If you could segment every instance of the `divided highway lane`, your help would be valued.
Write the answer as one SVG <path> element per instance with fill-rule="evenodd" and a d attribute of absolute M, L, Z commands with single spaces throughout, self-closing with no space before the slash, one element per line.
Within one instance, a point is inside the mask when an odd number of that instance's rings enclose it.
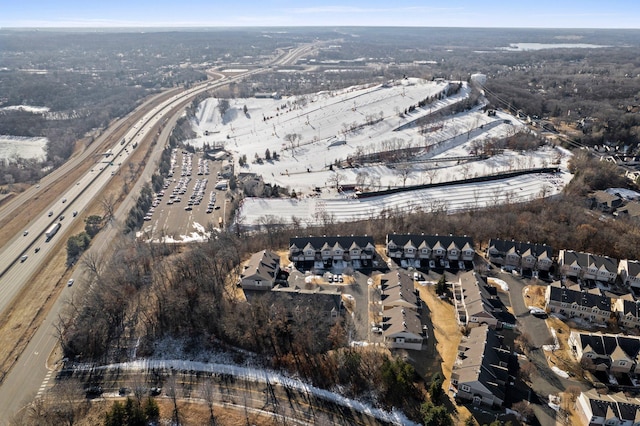
<path fill-rule="evenodd" d="M 48 251 L 53 249 L 55 239 L 64 239 L 64 231 L 74 210 L 81 211 L 97 196 L 111 177 L 111 171 L 132 152 L 134 142 L 137 147 L 157 123 L 161 123 L 166 118 L 173 122 L 173 115 L 200 93 L 213 89 L 264 71 L 268 68 L 258 68 L 220 81 L 206 82 L 173 96 L 168 100 L 161 102 L 133 126 L 126 134 L 124 144 L 119 141 L 110 148 L 114 165 L 107 164 L 105 158 L 69 188 L 58 199 L 29 224 L 29 233 L 25 237 L 22 230 L 4 246 L 0 256 L 0 269 L 5 261 L 5 268 L 0 270 L 0 315 L 6 310 L 19 292 L 40 268 Z M 36 394 L 33 384 L 40 383 L 50 376 L 44 364 L 57 342 L 53 321 L 60 312 L 64 299 L 76 288 L 75 284 L 69 292 L 63 292 L 63 296 L 59 298 L 43 323 L 17 361 L 16 365 L 7 375 L 0 388 L 0 424 Z M 65 218 L 62 222 L 62 227 L 49 243 L 43 243 L 44 231 L 63 213 Z M 79 159 L 85 160 L 96 154 L 91 151 L 85 151 L 82 155 L 66 164 L 52 174 L 60 176 L 80 164 Z M 151 173 L 157 168 L 157 160 L 150 160 L 147 164 L 141 180 L 149 181 Z M 24 263 L 12 259 L 27 250 L 35 250 L 36 244 L 40 245 L 40 250 L 35 256 L 30 254 Z M 103 242 L 95 245 L 104 246 L 115 233 L 115 228 L 110 228 L 109 232 L 103 231 L 97 236 Z M 13 201 L 9 208 L 2 209 L 0 215 L 19 213 L 19 209 Z M 124 217 L 130 206 L 124 203 L 116 213 L 116 217 Z M 27 194 L 36 194 L 30 189 L 16 198 L 20 200 L 26 200 Z M 136 193 L 141 183 L 139 181 L 131 193 Z M 297 48 L 295 52 L 304 53 L 305 48 Z M 50 217 L 46 214 L 51 210 L 55 213 Z M 127 197 L 128 203 L 132 203 L 133 197 Z M 282 56 L 273 63 L 278 64 Z M 64 197 L 67 201 L 62 203 Z"/>

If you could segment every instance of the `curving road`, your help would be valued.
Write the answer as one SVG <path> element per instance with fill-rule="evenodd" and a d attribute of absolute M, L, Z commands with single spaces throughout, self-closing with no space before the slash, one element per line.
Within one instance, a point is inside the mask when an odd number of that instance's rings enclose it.
<path fill-rule="evenodd" d="M 197 95 L 268 70 L 266 66 L 215 81 L 207 81 L 164 99 L 159 95 L 138 109 L 149 109 L 125 134 L 124 141 L 120 140 L 102 153 L 87 151 L 44 179 L 40 188 L 32 188 L 16 198 L 0 211 L 0 220 L 12 214 L 19 214 L 21 204 L 45 187 L 71 171 L 84 161 L 93 161 L 95 165 L 27 225 L 28 234 L 24 235 L 22 231 L 5 243 L 0 252 L 0 316 L 10 307 L 14 299 L 44 265 L 49 252 L 53 252 L 65 240 L 65 232 L 70 221 L 75 220 L 73 212 L 83 210 L 98 197 L 119 166 L 136 149 L 148 149 L 158 123 L 168 123 L 159 139 L 162 143 L 157 143 L 142 176 L 115 213 L 113 224 L 124 218 L 133 204 L 141 186 L 150 180 L 152 173 L 156 171 L 159 157 L 175 121 L 185 105 L 191 102 Z M 57 344 L 57 333 L 55 325 L 67 300 L 77 291 L 86 291 L 85 285 L 75 285 L 63 291 L 19 358 L 0 386 L 0 422 L 6 422 L 11 416 L 45 389 L 51 380 L 52 372 L 47 364 L 47 358 Z M 107 249 L 110 241 L 116 235 L 117 227 L 112 225 L 100 233 L 93 242 L 91 250 L 102 252 Z M 275 59 L 270 65 L 281 65 L 286 64 L 311 51 L 308 44 L 291 50 Z M 45 233 L 57 221 L 61 223 L 61 228 L 48 242 Z M 81 284 L 84 279 L 84 271 L 77 267 L 73 278 Z M 118 129 L 114 125 L 104 136 Z"/>

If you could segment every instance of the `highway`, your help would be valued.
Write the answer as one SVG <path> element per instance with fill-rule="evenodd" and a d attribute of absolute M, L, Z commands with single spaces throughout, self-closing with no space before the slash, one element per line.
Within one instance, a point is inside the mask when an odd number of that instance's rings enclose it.
<path fill-rule="evenodd" d="M 150 144 L 156 124 L 165 122 L 174 123 L 183 108 L 197 95 L 268 70 L 267 66 L 218 80 L 201 83 L 163 100 L 154 99 L 155 106 L 133 125 L 124 136 L 124 142 L 119 141 L 102 153 L 87 152 L 74 161 L 64 165 L 49 178 L 49 182 L 58 178 L 89 159 L 94 162 L 93 167 L 68 188 L 52 203 L 15 236 L 5 243 L 0 252 L 0 315 L 4 314 L 20 292 L 43 267 L 48 255 L 61 248 L 66 241 L 65 231 L 69 228 L 69 222 L 78 218 L 72 216 L 74 211 L 81 212 L 97 199 L 118 167 L 134 150 Z M 77 268 L 72 276 L 78 284 L 64 290 L 41 325 L 0 386 L 0 420 L 5 422 L 41 391 L 45 389 L 52 375 L 46 360 L 57 344 L 55 326 L 67 300 L 77 291 L 86 291 L 84 270 Z M 141 177 L 115 213 L 111 226 L 99 233 L 92 243 L 91 250 L 102 254 L 119 230 L 115 224 L 125 218 L 143 184 L 150 181 L 152 173 L 156 171 L 159 158 L 173 126 L 167 124 Z M 44 188 L 43 184 L 39 189 L 34 187 L 17 197 L 0 211 L 0 219 L 8 215 L 20 213 L 20 204 Z M 271 65 L 280 65 L 294 61 L 297 57 L 310 52 L 308 44 L 296 48 L 278 57 Z M 62 225 L 59 231 L 47 242 L 44 234 L 51 225 L 57 221 Z M 148 103 L 139 108 L 148 108 Z M 23 262 L 21 256 L 28 256 Z"/>

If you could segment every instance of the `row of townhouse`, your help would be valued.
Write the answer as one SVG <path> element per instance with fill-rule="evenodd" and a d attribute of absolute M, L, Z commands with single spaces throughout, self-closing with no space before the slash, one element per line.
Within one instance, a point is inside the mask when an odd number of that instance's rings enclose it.
<path fill-rule="evenodd" d="M 364 268 L 370 268 L 376 255 L 376 251 L 373 237 L 366 236 L 315 236 L 291 238 L 289 246 L 289 258 L 298 269 L 307 270 L 314 268 L 320 270 L 336 269 L 341 270 L 347 267 L 351 267 L 357 270 Z"/>
<path fill-rule="evenodd" d="M 559 274 L 572 279 L 591 280 L 614 284 L 619 276 L 623 285 L 632 288 L 640 290 L 640 261 L 624 259 L 619 261 L 613 258 L 582 252 L 578 252 L 571 250 L 560 250 L 557 261 Z M 510 270 L 516 269 L 525 274 L 529 271 L 534 271 L 548 273 L 553 265 L 553 250 L 549 245 L 526 243 L 511 240 L 491 239 L 486 251 L 486 256 L 489 261 Z"/>
<path fill-rule="evenodd" d="M 617 319 L 619 326 L 629 329 L 640 329 L 640 302 L 630 294 L 619 297 L 613 297 L 597 288 L 584 290 L 577 284 L 567 287 L 556 281 L 547 286 L 545 293 L 546 306 L 549 312 L 557 313 L 569 318 L 582 318 L 591 322 L 604 323 L 613 318 Z"/>
<path fill-rule="evenodd" d="M 501 406 L 504 402 L 509 383 L 513 380 L 512 373 L 517 362 L 510 350 L 504 347 L 497 333 L 486 325 L 482 325 L 471 329 L 467 337 L 463 337 L 458 347 L 458 354 L 451 373 L 451 386 L 456 398 L 471 401 L 475 404 L 482 404 L 490 406 Z"/>
<path fill-rule="evenodd" d="M 447 236 L 415 234 L 390 234 L 386 236 L 385 254 L 402 267 L 414 267 L 420 269 L 442 268 L 463 269 L 472 269 L 475 252 L 472 239 L 465 236 Z M 376 256 L 375 244 L 372 237 L 364 236 L 315 236 L 290 238 L 289 259 L 295 264 L 298 269 L 339 269 L 350 267 L 357 270 L 371 267 Z"/>
<path fill-rule="evenodd" d="M 463 326 L 474 326 L 485 324 L 494 329 L 500 327 L 500 322 L 495 314 L 503 311 L 501 305 L 494 287 L 488 286 L 484 279 L 473 271 L 469 271 L 460 275 L 458 281 L 453 283 L 453 288 L 454 304 L 458 323 Z"/>
<path fill-rule="evenodd" d="M 580 364 L 591 370 L 615 373 L 635 373 L 637 368 L 640 354 L 640 338 L 631 336 L 597 333 L 588 333 L 576 331 L 572 331 L 568 339 L 568 344 L 573 355 Z"/>
<path fill-rule="evenodd" d="M 386 255 L 402 267 L 414 267 L 420 269 L 448 268 L 464 270 L 473 268 L 473 262 L 475 255 L 473 240 L 466 236 L 448 236 L 416 234 L 388 234 L 386 238 Z"/>
<path fill-rule="evenodd" d="M 553 249 L 549 246 L 543 244 L 495 239 L 491 239 L 486 251 L 486 256 L 489 261 L 510 270 L 518 269 L 522 273 L 526 273 L 529 271 L 535 271 L 548 273 L 553 264 Z"/>
<path fill-rule="evenodd" d="M 421 350 L 424 341 L 427 337 L 420 316 L 422 312 L 422 302 L 414 286 L 414 281 L 408 273 L 402 270 L 395 270 L 382 275 L 380 281 L 381 286 L 382 320 L 382 333 L 385 345 L 392 349 L 404 349 Z"/>
<path fill-rule="evenodd" d="M 601 425 L 614 426 L 640 426 L 640 399 L 627 396 L 621 392 L 613 394 L 599 394 L 595 389 L 581 393 L 576 400 L 575 408 L 581 423 L 584 426 L 597 426 Z"/>
<path fill-rule="evenodd" d="M 640 289 L 640 263 L 636 260 L 623 259 L 619 261 L 617 259 L 606 256 L 600 256 L 582 252 L 577 252 L 570 250 L 560 250 L 558 258 L 559 271 L 565 276 L 573 279 L 592 280 L 607 283 L 614 283 L 619 276 L 623 286 L 634 289 Z"/>
<path fill-rule="evenodd" d="M 576 252 L 572 250 L 560 250 L 558 258 L 558 264 L 561 274 L 567 277 L 586 280 L 593 280 L 608 283 L 614 283 L 618 275 L 618 260 L 605 256 L 600 256 L 582 252 Z"/>
<path fill-rule="evenodd" d="M 545 294 L 546 305 L 549 312 L 553 313 L 557 313 L 570 318 L 582 318 L 593 322 L 604 323 L 612 318 L 612 309 L 611 298 L 600 294 L 600 289 L 593 289 L 586 291 L 581 289 L 579 285 L 567 287 L 563 286 L 559 281 L 555 281 L 546 287 Z"/>

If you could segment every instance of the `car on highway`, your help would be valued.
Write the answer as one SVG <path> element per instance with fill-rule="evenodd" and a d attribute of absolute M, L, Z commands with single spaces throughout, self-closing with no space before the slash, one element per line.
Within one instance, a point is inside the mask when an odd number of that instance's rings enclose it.
<path fill-rule="evenodd" d="M 66 216 L 62 215 L 59 217 L 59 221 L 62 221 L 65 217 Z"/>
<path fill-rule="evenodd" d="M 68 287 L 71 287 L 74 283 L 74 279 L 72 278 L 70 279 L 69 279 L 67 283 Z"/>
<path fill-rule="evenodd" d="M 61 202 L 62 200 L 62 203 L 66 203 L 67 199 L 66 198 L 62 198 Z"/>
<path fill-rule="evenodd" d="M 22 257 L 21 255 L 20 262 L 22 263 L 26 261 L 28 257 L 27 255 L 23 255 Z"/>
<path fill-rule="evenodd" d="M 23 232 L 23 236 L 27 236 L 29 232 L 30 231 L 26 230 Z"/>
<path fill-rule="evenodd" d="M 54 216 L 53 215 L 53 211 L 49 211 L 48 213 L 48 217 Z"/>
<path fill-rule="evenodd" d="M 72 217 L 76 217 L 78 213 L 77 211 L 73 211 L 72 215 L 74 216 Z"/>

